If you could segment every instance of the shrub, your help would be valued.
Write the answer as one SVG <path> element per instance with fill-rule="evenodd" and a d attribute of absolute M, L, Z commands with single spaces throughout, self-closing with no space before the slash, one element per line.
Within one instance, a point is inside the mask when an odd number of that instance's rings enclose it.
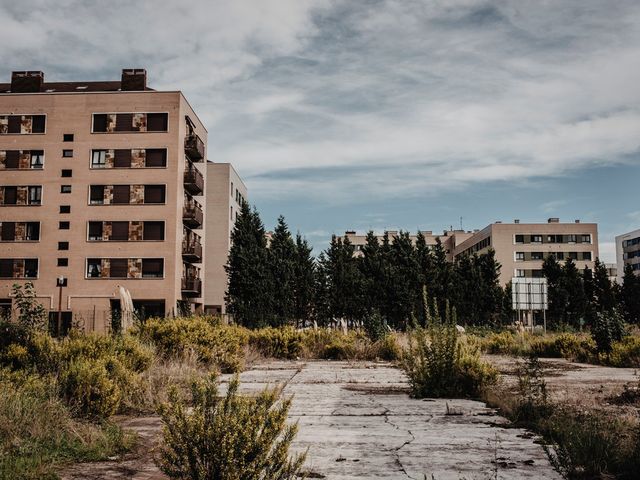
<path fill-rule="evenodd" d="M 30 479 L 59 478 L 52 472 L 57 463 L 76 461 L 93 461 L 100 460 L 125 450 L 131 446 L 132 438 L 124 435 L 120 429 L 112 424 L 94 425 L 74 420 L 66 407 L 57 396 L 57 386 L 54 380 L 25 373 L 0 370 L 0 478 L 15 478 Z"/>
<path fill-rule="evenodd" d="M 12 295 L 19 311 L 18 320 L 19 325 L 29 330 L 43 330 L 46 328 L 47 314 L 46 310 L 42 304 L 37 300 L 37 296 L 33 282 L 27 282 L 23 285 L 15 284 L 12 287 Z"/>
<path fill-rule="evenodd" d="M 451 313 L 447 304 L 444 321 L 439 316 L 437 311 L 431 312 L 424 293 L 423 300 L 427 328 L 421 327 L 416 323 L 409 335 L 409 347 L 404 356 L 402 365 L 408 377 L 413 396 L 420 398 L 425 397 L 460 397 L 477 396 L 489 384 L 497 380 L 497 371 L 490 365 L 480 360 L 478 350 L 467 344 L 459 343 L 459 334 L 456 327 L 455 308 Z"/>
<path fill-rule="evenodd" d="M 612 344 L 611 352 L 607 355 L 600 356 L 600 361 L 605 364 L 615 367 L 623 367 L 636 368 L 640 367 L 640 337 L 636 336 L 628 336 L 619 341 Z"/>
<path fill-rule="evenodd" d="M 621 340 L 625 334 L 623 326 L 623 320 L 621 315 L 615 310 L 608 312 L 597 312 L 595 318 L 591 331 L 594 342 L 595 341 L 598 354 L 603 354 L 607 355 L 611 352 L 613 342 Z"/>
<path fill-rule="evenodd" d="M 289 449 L 297 431 L 297 425 L 285 425 L 292 398 L 281 399 L 281 389 L 265 389 L 254 397 L 242 396 L 238 394 L 239 381 L 236 375 L 230 382 L 226 396 L 222 399 L 218 393 L 217 379 L 215 375 L 205 381 L 195 382 L 192 389 L 192 409 L 188 409 L 182 398 L 174 390 L 171 394 L 169 403 L 162 406 L 160 411 L 164 424 L 164 444 L 161 448 L 158 463 L 161 470 L 171 478 L 198 480 L 212 479 L 227 480 L 254 480 L 273 479 L 292 480 L 301 476 L 301 470 L 306 454 L 289 457 Z"/>
<path fill-rule="evenodd" d="M 251 332 L 249 342 L 250 345 L 258 350 L 263 355 L 267 357 L 289 359 L 293 359 L 297 358 L 301 355 L 303 348 L 303 340 L 305 333 L 292 327 L 287 327 L 275 328 L 269 327 L 256 330 Z"/>

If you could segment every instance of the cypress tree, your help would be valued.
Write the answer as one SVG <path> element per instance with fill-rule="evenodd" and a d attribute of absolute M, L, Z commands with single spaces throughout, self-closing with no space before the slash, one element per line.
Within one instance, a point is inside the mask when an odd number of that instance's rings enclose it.
<path fill-rule="evenodd" d="M 315 273 L 315 263 L 311 254 L 312 250 L 307 241 L 299 234 L 297 234 L 295 248 L 295 271 L 294 294 L 295 303 L 294 306 L 294 315 L 297 320 L 299 325 L 305 326 L 307 321 L 311 319 L 313 314 Z"/>
<path fill-rule="evenodd" d="M 296 261 L 296 246 L 283 216 L 279 216 L 269 247 L 269 263 L 273 289 L 273 315 L 272 324 L 277 325 L 289 324 L 293 320 L 295 307 Z"/>
<path fill-rule="evenodd" d="M 596 258 L 595 262 L 593 280 L 593 301 L 597 312 L 610 312 L 616 307 L 616 301 L 613 286 L 609 278 L 607 269 L 605 264 Z"/>
<path fill-rule="evenodd" d="M 633 268 L 630 264 L 626 264 L 624 269 L 623 282 L 620 292 L 620 295 L 625 321 L 632 324 L 640 324 L 640 278 L 634 274 Z"/>
<path fill-rule="evenodd" d="M 478 308 L 478 315 L 480 324 L 485 325 L 497 323 L 502 302 L 503 291 L 499 281 L 501 265 L 495 258 L 495 251 L 491 248 L 485 253 L 475 258 L 479 277 L 478 294 L 479 303 Z"/>
<path fill-rule="evenodd" d="M 363 306 L 370 316 L 375 312 L 381 313 L 384 309 L 385 281 L 384 260 L 380 244 L 377 237 L 373 231 L 369 231 L 366 236 L 366 243 L 362 249 L 362 256 L 358 261 L 359 268 L 362 275 L 363 295 Z"/>
<path fill-rule="evenodd" d="M 268 324 L 271 314 L 271 300 L 272 290 L 271 277 L 268 267 L 268 254 L 264 227 L 256 210 L 251 210 L 247 202 L 243 202 L 238 218 L 235 223 L 231 236 L 231 246 L 227 264 L 225 268 L 228 276 L 228 288 L 225 298 L 227 310 L 238 324 L 253 328 Z"/>
<path fill-rule="evenodd" d="M 567 293 L 564 287 L 563 278 L 563 268 L 554 255 L 548 255 L 545 259 L 542 266 L 543 274 L 547 280 L 548 296 L 548 322 L 550 326 L 556 325 L 564 320 L 566 310 L 568 301 Z"/>
<path fill-rule="evenodd" d="M 570 258 L 566 260 L 562 270 L 562 277 L 561 284 L 565 291 L 567 300 L 564 320 L 568 324 L 576 327 L 580 326 L 579 320 L 585 317 L 587 303 L 581 276 L 573 260 Z"/>
<path fill-rule="evenodd" d="M 431 276 L 431 283 L 428 288 L 431 295 L 438 299 L 438 307 L 440 311 L 444 311 L 446 301 L 451 302 L 451 296 L 450 292 L 452 277 L 452 266 L 447 260 L 445 249 L 438 237 L 435 246 L 433 246 L 432 251 L 433 256 L 432 271 L 429 276 Z"/>
<path fill-rule="evenodd" d="M 401 232 L 393 240 L 390 250 L 390 259 L 389 268 L 391 279 L 389 286 L 390 311 L 387 319 L 391 325 L 397 328 L 405 328 L 413 313 L 418 310 L 421 303 L 421 292 L 420 269 L 417 260 L 416 252 L 408 232 Z"/>

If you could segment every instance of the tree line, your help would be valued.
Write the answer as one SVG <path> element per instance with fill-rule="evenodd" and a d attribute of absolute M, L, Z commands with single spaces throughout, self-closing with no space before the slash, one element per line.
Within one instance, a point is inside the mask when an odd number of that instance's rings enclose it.
<path fill-rule="evenodd" d="M 374 317 L 383 319 L 391 328 L 404 329 L 414 319 L 423 323 L 422 286 L 427 286 L 429 297 L 437 300 L 435 307 L 443 311 L 446 307 L 455 308 L 461 323 L 476 325 L 495 325 L 511 320 L 510 291 L 500 286 L 499 279 L 500 264 L 496 260 L 493 250 L 481 255 L 465 256 L 455 263 L 448 261 L 445 249 L 440 240 L 434 245 L 428 245 L 424 236 L 419 231 L 415 243 L 408 232 L 401 232 L 392 238 L 385 234 L 380 241 L 372 231 L 367 234 L 366 242 L 359 254 L 347 238 L 333 236 L 329 247 L 314 259 L 312 248 L 300 234 L 293 236 L 281 215 L 271 237 L 267 239 L 264 226 L 257 211 L 245 203 L 242 207 L 231 236 L 232 244 L 226 269 L 228 275 L 227 310 L 239 324 L 250 327 L 290 325 L 303 326 L 313 321 L 322 326 L 341 318 L 352 325 L 364 325 Z"/>

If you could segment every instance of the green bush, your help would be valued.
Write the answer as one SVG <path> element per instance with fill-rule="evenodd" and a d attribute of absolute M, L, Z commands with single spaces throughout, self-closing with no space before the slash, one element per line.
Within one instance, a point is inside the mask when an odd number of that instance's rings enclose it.
<path fill-rule="evenodd" d="M 613 343 L 611 351 L 608 355 L 601 355 L 600 358 L 601 363 L 615 367 L 640 368 L 640 336 L 628 336 L 619 341 Z"/>
<path fill-rule="evenodd" d="M 58 388 L 54 379 L 28 374 L 23 371 L 0 370 L 0 478 L 43 479 L 58 478 L 53 471 L 56 464 L 67 462 L 94 461 L 101 460 L 125 450 L 131 446 L 132 438 L 124 435 L 119 428 L 111 424 L 94 425 L 73 419 L 67 407 L 58 397 Z"/>
<path fill-rule="evenodd" d="M 259 480 L 270 479 L 293 480 L 302 476 L 301 470 L 306 454 L 289 457 L 289 449 L 297 431 L 297 425 L 287 425 L 286 421 L 292 398 L 281 399 L 281 389 L 266 389 L 254 397 L 238 395 L 239 382 L 237 376 L 232 379 L 225 397 L 219 397 L 217 379 L 215 375 L 203 382 L 195 382 L 192 389 L 191 409 L 174 390 L 171 394 L 169 403 L 162 406 L 160 411 L 164 425 L 164 444 L 161 448 L 158 463 L 161 470 L 171 478 L 197 480 L 213 479 L 224 480 Z"/>
<path fill-rule="evenodd" d="M 267 327 L 250 332 L 249 344 L 260 352 L 263 356 L 274 358 L 291 359 L 295 359 L 301 356 L 303 348 L 303 340 L 305 336 L 305 332 L 299 331 L 292 327 L 285 327 L 277 328 Z"/>

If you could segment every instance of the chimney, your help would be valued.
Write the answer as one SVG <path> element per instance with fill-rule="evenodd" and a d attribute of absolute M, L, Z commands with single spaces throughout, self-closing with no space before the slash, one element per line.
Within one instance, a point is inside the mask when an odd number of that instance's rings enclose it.
<path fill-rule="evenodd" d="M 13 71 L 11 78 L 11 93 L 29 93 L 40 92 L 44 81 L 44 73 L 41 71 Z"/>
<path fill-rule="evenodd" d="M 577 224 L 581 223 L 580 222 L 580 219 L 576 219 L 575 222 Z"/>
<path fill-rule="evenodd" d="M 515 219 L 514 222 L 515 224 L 519 224 L 520 222 L 520 220 L 519 219 Z"/>
<path fill-rule="evenodd" d="M 146 90 L 146 82 L 147 78 L 145 69 L 122 69 L 121 86 L 121 91 L 142 91 Z"/>
<path fill-rule="evenodd" d="M 548 218 L 548 223 L 559 223 L 559 218 L 555 217 L 550 217 L 552 218 Z"/>

